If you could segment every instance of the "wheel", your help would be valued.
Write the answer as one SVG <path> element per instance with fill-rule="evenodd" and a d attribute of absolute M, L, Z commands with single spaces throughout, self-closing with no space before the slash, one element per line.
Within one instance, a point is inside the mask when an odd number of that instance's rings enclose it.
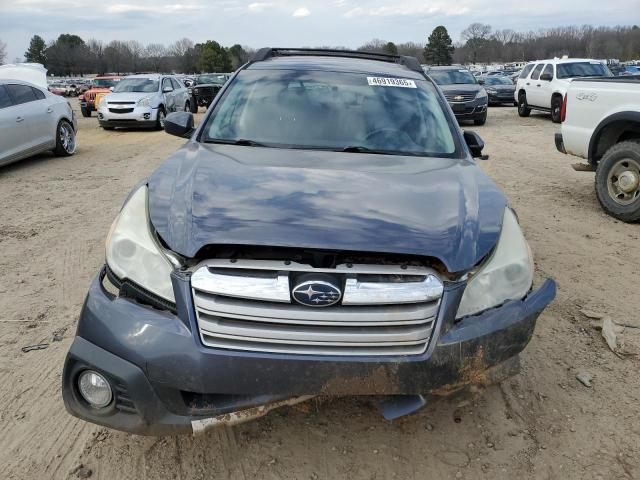
<path fill-rule="evenodd" d="M 165 112 L 164 107 L 160 106 L 158 109 L 156 124 L 156 128 L 160 130 L 163 130 L 165 125 L 165 119 L 166 115 Z"/>
<path fill-rule="evenodd" d="M 91 117 L 91 110 L 87 108 L 83 107 L 81 107 L 81 112 L 83 117 Z"/>
<path fill-rule="evenodd" d="M 556 96 L 552 98 L 551 105 L 551 117 L 553 123 L 560 123 L 561 121 L 562 98 L 560 97 Z"/>
<path fill-rule="evenodd" d="M 56 156 L 69 156 L 74 154 L 76 149 L 76 135 L 73 127 L 67 120 L 61 120 L 58 124 L 56 132 L 56 146 L 53 151 Z"/>
<path fill-rule="evenodd" d="M 483 116 L 479 118 L 475 118 L 474 121 L 474 125 L 479 126 L 481 126 L 485 124 L 487 119 L 487 113 L 485 112 Z"/>
<path fill-rule="evenodd" d="M 197 100 L 194 99 L 190 104 L 190 112 L 195 114 L 196 113 L 198 112 L 198 104 Z"/>
<path fill-rule="evenodd" d="M 531 110 L 528 106 L 526 98 L 526 94 L 524 92 L 519 94 L 518 99 L 518 113 L 520 117 L 527 117 L 531 114 Z"/>
<path fill-rule="evenodd" d="M 596 195 L 603 209 L 610 215 L 624 222 L 640 222 L 640 141 L 624 141 L 613 146 L 607 150 L 597 166 L 595 181 Z"/>

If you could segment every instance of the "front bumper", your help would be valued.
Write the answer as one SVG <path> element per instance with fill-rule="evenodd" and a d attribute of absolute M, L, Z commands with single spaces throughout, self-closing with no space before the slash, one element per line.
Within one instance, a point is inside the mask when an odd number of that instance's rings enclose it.
<path fill-rule="evenodd" d="M 433 338 L 427 351 L 423 355 L 396 357 L 329 357 L 242 352 L 205 347 L 200 341 L 191 296 L 189 277 L 174 274 L 173 279 L 178 309 L 177 315 L 140 305 L 131 300 L 110 295 L 100 282 L 104 272 L 91 284 L 80 318 L 77 334 L 66 359 L 63 377 L 63 397 L 67 411 L 87 421 L 138 434 L 159 435 L 193 432 L 191 422 L 296 396 L 315 395 L 401 395 L 422 394 L 445 395 L 467 385 L 493 383 L 492 371 L 519 354 L 530 341 L 538 315 L 555 297 L 556 285 L 548 279 L 541 288 L 519 301 L 511 301 L 498 308 L 454 322 L 455 314 L 465 285 L 449 284 L 445 289 Z M 102 411 L 93 410 L 80 399 L 75 386 L 78 374 L 87 367 L 98 370 L 110 381 L 116 393 L 113 404 Z"/>
<path fill-rule="evenodd" d="M 513 91 L 508 93 L 488 93 L 488 100 L 489 104 L 501 104 L 505 103 L 514 104 L 514 95 Z"/>
<path fill-rule="evenodd" d="M 487 112 L 488 101 L 487 97 L 486 99 L 474 100 L 467 102 L 450 102 L 449 104 L 455 116 L 459 120 L 472 120 L 479 119 L 485 116 Z"/>
<path fill-rule="evenodd" d="M 111 112 L 112 107 L 102 105 L 97 109 L 99 123 L 101 126 L 116 127 L 154 127 L 156 124 L 158 109 L 156 108 L 135 106 L 131 108 L 132 112 L 122 113 Z"/>

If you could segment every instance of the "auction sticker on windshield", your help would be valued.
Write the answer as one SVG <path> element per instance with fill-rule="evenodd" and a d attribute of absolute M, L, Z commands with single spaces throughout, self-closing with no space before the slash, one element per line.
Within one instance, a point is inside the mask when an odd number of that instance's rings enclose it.
<path fill-rule="evenodd" d="M 389 87 L 412 88 L 417 88 L 415 82 L 409 79 L 396 78 L 382 77 L 367 77 L 368 83 L 371 86 L 385 86 Z"/>

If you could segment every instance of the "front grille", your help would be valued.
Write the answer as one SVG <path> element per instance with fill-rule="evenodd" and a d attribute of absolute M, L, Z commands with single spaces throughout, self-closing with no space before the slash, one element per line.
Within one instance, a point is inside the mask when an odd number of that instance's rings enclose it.
<path fill-rule="evenodd" d="M 453 93 L 445 92 L 445 97 L 448 102 L 455 103 L 461 103 L 468 102 L 474 100 L 476 96 L 476 92 L 471 92 Z"/>
<path fill-rule="evenodd" d="M 434 271 L 421 267 L 403 267 L 392 265 L 340 265 L 333 269 L 314 268 L 310 266 L 291 262 L 239 260 L 233 263 L 226 260 L 215 260 L 201 265 L 193 273 L 191 283 L 200 336 L 204 346 L 234 350 L 293 354 L 351 356 L 415 355 L 425 353 L 434 328 L 443 288 Z M 344 295 L 338 304 L 320 308 L 305 306 L 292 301 L 290 291 L 299 275 L 315 274 L 332 275 L 340 285 Z"/>
<path fill-rule="evenodd" d="M 132 108 L 109 108 L 110 113 L 124 114 L 133 112 L 135 110 Z"/>

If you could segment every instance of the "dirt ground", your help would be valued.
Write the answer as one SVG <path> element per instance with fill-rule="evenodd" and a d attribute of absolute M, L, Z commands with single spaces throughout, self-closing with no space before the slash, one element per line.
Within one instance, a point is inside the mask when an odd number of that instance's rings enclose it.
<path fill-rule="evenodd" d="M 622 335 L 624 355 L 611 352 L 585 311 L 609 314 L 613 319 L 637 322 L 640 303 L 637 292 L 640 226 L 620 223 L 602 213 L 594 195 L 593 174 L 574 172 L 569 165 L 574 160 L 556 152 L 552 135 L 558 128 L 543 114 L 521 120 L 513 107 L 492 108 L 486 127 L 472 127 L 484 137 L 491 159 L 481 165 L 506 192 L 516 209 L 536 259 L 537 281 L 550 276 L 558 281 L 558 297 L 540 318 L 534 338 L 522 356 L 523 370 L 518 376 L 481 392 L 434 400 L 420 412 L 392 423 L 384 420 L 373 405 L 361 398 L 340 398 L 279 410 L 258 421 L 196 437 L 148 438 L 128 435 L 79 421 L 66 413 L 59 391 L 63 360 L 74 335 L 76 322 L 87 287 L 103 261 L 105 235 L 127 192 L 182 143 L 180 139 L 155 131 L 102 132 L 95 118 L 80 119 L 79 146 L 76 156 L 60 159 L 47 154 L 0 169 L 0 477 L 11 479 L 66 479 L 90 473 L 97 479 L 367 479 L 483 478 L 597 479 L 640 478 L 640 380 L 637 374 L 640 329 L 626 328 Z M 591 389 L 575 380 L 580 371 L 593 376 Z M 23 353 L 21 347 L 48 342 L 49 348 Z"/>

